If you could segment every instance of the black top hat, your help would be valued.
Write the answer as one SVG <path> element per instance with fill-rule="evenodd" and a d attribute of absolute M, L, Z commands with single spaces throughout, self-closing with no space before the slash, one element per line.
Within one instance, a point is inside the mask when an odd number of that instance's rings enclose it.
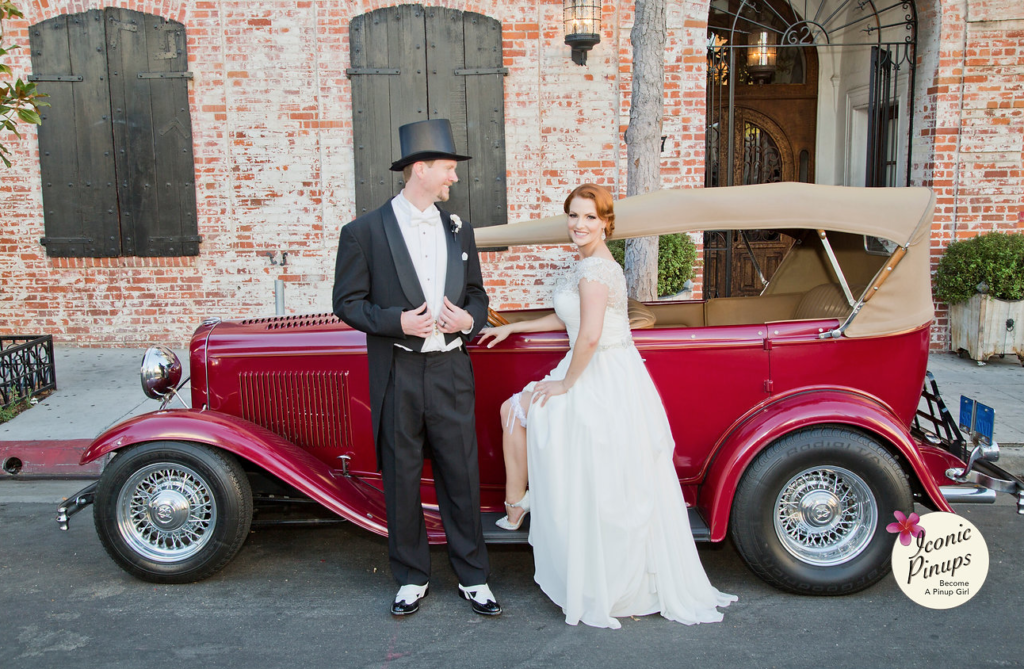
<path fill-rule="evenodd" d="M 390 171 L 402 171 L 404 167 L 418 161 L 426 161 L 438 159 L 446 159 L 458 161 L 466 161 L 472 157 L 456 154 L 455 145 L 451 125 L 448 119 L 433 119 L 399 126 L 399 134 L 402 157 L 391 165 Z"/>

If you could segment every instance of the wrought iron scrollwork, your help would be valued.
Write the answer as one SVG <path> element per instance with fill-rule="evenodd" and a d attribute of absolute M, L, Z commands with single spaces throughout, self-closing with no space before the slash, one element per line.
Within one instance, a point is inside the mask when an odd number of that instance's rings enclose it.
<path fill-rule="evenodd" d="M 910 43 L 916 41 L 916 7 L 912 0 L 904 0 L 879 9 L 875 3 L 868 0 L 824 0 L 812 1 L 799 8 L 787 2 L 781 10 L 765 0 L 742 0 L 738 6 L 728 0 L 711 0 L 711 16 L 729 17 L 732 32 L 743 34 L 756 30 L 765 30 L 777 33 L 779 46 L 873 45 L 900 42 Z M 733 44 L 739 44 L 737 40 L 729 40 Z M 802 16 L 797 9 L 803 9 Z M 865 35 L 869 41 L 863 42 Z"/>
<path fill-rule="evenodd" d="M 0 407 L 7 407 L 35 394 L 56 388 L 52 336 L 45 335 L 36 337 L 0 336 Z"/>
<path fill-rule="evenodd" d="M 744 147 L 743 184 L 773 183 L 782 181 L 782 160 L 778 147 L 769 134 L 757 125 L 746 122 L 744 132 Z"/>

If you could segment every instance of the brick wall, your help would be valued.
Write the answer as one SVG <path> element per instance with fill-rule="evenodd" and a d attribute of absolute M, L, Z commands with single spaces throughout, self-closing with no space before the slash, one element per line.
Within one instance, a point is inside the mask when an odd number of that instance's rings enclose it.
<path fill-rule="evenodd" d="M 937 200 L 932 239 L 934 265 L 950 241 L 993 231 L 1024 230 L 1024 24 L 1024 5 L 1018 0 L 960 0 L 926 8 L 927 23 L 923 26 L 926 48 L 920 61 L 928 92 L 919 109 L 924 111 L 920 132 L 921 144 L 931 148 L 931 156 L 924 155 L 915 166 L 915 182 L 935 188 Z M 932 332 L 932 348 L 949 348 L 948 311 L 945 304 L 937 304 L 937 325 Z"/>
<path fill-rule="evenodd" d="M 94 346 L 141 346 L 157 341 L 181 346 L 203 315 L 243 317 L 273 313 L 275 278 L 285 281 L 288 313 L 329 311 L 336 239 L 340 225 L 354 216 L 348 31 L 350 18 L 393 3 L 322 0 L 267 2 L 212 0 L 111 2 L 183 22 L 187 28 L 190 66 L 195 78 L 190 87 L 201 255 L 187 258 L 48 259 L 39 241 L 44 234 L 35 130 L 27 127 L 22 141 L 6 136 L 16 167 L 3 172 L 0 188 L 0 333 L 52 333 L 63 343 Z M 935 186 L 939 197 L 933 244 L 937 254 L 950 239 L 996 228 L 1024 227 L 1021 214 L 1024 62 L 1024 18 L 1019 0 L 978 0 L 942 3 L 920 1 L 922 30 L 914 163 L 915 182 Z M 504 3 L 443 1 L 446 6 L 483 13 L 502 21 L 505 64 L 505 108 L 509 217 L 512 222 L 558 213 L 565 194 L 578 183 L 595 180 L 624 195 L 626 174 L 624 135 L 629 112 L 632 3 L 610 1 L 603 6 L 602 42 L 590 54 L 586 69 L 572 63 L 563 41 L 560 0 L 510 0 Z M 669 2 L 666 61 L 663 186 L 692 187 L 703 184 L 705 45 L 708 1 Z M 487 287 L 498 308 L 539 305 L 546 301 L 554 274 L 574 253 L 568 247 L 516 248 L 483 256 Z M 27 27 L 55 15 L 108 6 L 97 1 L 21 0 L 27 20 L 10 23 L 10 41 L 28 45 Z M 30 73 L 28 49 L 21 49 L 11 62 L 18 77 Z M 934 344 L 943 346 L 946 334 L 938 328 Z"/>

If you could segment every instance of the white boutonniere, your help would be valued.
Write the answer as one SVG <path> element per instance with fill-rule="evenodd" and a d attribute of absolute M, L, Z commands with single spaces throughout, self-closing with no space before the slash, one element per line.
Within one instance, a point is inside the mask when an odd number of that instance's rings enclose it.
<path fill-rule="evenodd" d="M 454 234 L 458 234 L 462 226 L 462 221 L 458 215 L 452 214 L 451 217 L 451 230 Z"/>

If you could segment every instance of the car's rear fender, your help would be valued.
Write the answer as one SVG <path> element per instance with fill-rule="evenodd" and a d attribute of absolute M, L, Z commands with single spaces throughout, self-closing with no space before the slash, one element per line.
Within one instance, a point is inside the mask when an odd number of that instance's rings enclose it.
<path fill-rule="evenodd" d="M 386 536 L 385 511 L 382 494 L 358 483 L 358 479 L 349 478 L 331 470 L 328 465 L 276 434 L 256 424 L 234 416 L 213 411 L 188 409 L 160 411 L 138 416 L 113 427 L 98 437 L 83 454 L 80 464 L 87 464 L 109 453 L 138 444 L 157 441 L 193 442 L 225 450 L 275 476 L 335 513 L 366 529 Z"/>
<path fill-rule="evenodd" d="M 943 511 L 952 512 L 921 453 L 907 429 L 893 413 L 877 399 L 849 389 L 804 389 L 781 396 L 751 414 L 728 434 L 720 443 L 700 487 L 698 506 L 708 521 L 711 541 L 722 541 L 726 538 L 732 504 L 736 489 L 747 468 L 756 456 L 778 439 L 797 430 L 820 425 L 846 425 L 872 434 L 897 455 L 908 474 L 915 479 L 933 507 Z"/>

